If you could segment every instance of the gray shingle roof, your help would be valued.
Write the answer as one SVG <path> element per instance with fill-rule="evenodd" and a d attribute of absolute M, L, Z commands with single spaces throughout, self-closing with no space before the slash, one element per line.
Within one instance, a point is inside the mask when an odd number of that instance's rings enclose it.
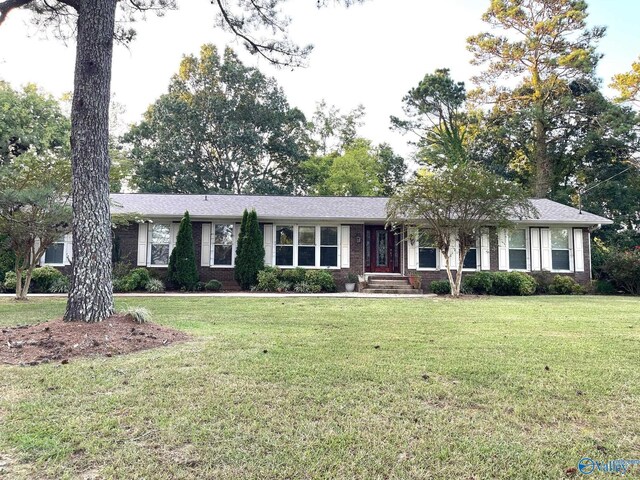
<path fill-rule="evenodd" d="M 384 197 L 323 197 L 244 195 L 190 195 L 168 194 L 111 194 L 112 204 L 112 213 L 136 213 L 150 217 L 181 217 L 187 209 L 194 219 L 203 218 L 226 218 L 240 219 L 244 210 L 255 208 L 260 218 L 266 220 L 290 219 L 295 220 L 307 219 L 349 221 L 375 221 L 384 222 L 386 216 L 385 211 L 388 198 Z M 558 223 L 592 225 L 613 223 L 610 220 L 587 212 L 580 214 L 577 209 L 546 199 L 532 199 L 533 204 L 539 210 L 540 218 L 526 223 Z"/>

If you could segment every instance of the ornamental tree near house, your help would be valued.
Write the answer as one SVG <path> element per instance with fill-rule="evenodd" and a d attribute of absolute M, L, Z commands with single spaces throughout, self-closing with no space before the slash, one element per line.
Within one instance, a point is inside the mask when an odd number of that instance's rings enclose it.
<path fill-rule="evenodd" d="M 388 224 L 405 224 L 427 229 L 432 240 L 445 257 L 445 264 L 452 295 L 456 297 L 460 296 L 464 258 L 476 239 L 481 235 L 481 229 L 489 225 L 509 228 L 516 219 L 537 217 L 537 212 L 518 185 L 511 183 L 479 166 L 471 163 L 454 164 L 436 172 L 422 171 L 413 179 L 405 184 L 390 200 L 387 207 Z M 458 265 L 451 265 L 451 257 L 458 243 Z M 451 271 L 455 268 L 456 272 L 455 277 Z"/>
<path fill-rule="evenodd" d="M 193 290 L 199 279 L 195 256 L 195 251 L 193 237 L 192 225 L 188 211 L 186 211 L 180 223 L 175 246 L 170 255 L 168 267 L 168 281 L 175 287 L 189 291 Z"/>
<path fill-rule="evenodd" d="M 265 254 L 263 236 L 260 230 L 257 214 L 255 210 L 248 212 L 245 209 L 246 220 L 245 224 L 243 215 L 243 227 L 241 227 L 238 243 L 238 247 L 235 262 L 235 277 L 243 290 L 247 290 L 252 286 L 257 284 L 257 278 L 258 272 L 264 268 L 264 258 Z"/>
<path fill-rule="evenodd" d="M 4 22 L 9 12 L 20 7 L 32 10 L 34 23 L 43 27 L 53 26 L 56 33 L 68 37 L 75 35 L 77 45 L 72 110 L 72 130 L 71 135 L 73 187 L 73 246 L 74 258 L 69 296 L 64 320 L 93 322 L 103 320 L 114 313 L 111 273 L 111 227 L 109 211 L 109 105 L 113 44 L 114 40 L 130 42 L 136 34 L 128 25 L 146 11 L 162 12 L 177 7 L 177 0 L 0 0 L 0 25 Z M 287 37 L 289 20 L 280 10 L 284 0 L 239 0 L 233 3 L 222 0 L 213 0 L 212 4 L 218 13 L 217 25 L 242 39 L 249 51 L 276 65 L 287 66 L 300 66 L 311 52 L 312 46 L 299 47 Z M 270 31 L 271 38 L 261 37 L 255 32 Z M 361 0 L 341 0 L 346 6 Z M 328 0 L 318 0 L 318 6 L 324 6 Z"/>

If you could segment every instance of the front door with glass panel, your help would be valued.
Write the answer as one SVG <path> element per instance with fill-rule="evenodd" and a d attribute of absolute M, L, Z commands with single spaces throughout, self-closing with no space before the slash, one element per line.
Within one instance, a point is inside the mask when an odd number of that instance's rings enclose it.
<path fill-rule="evenodd" d="M 367 272 L 382 273 L 392 273 L 399 272 L 399 242 L 395 233 L 386 229 L 382 226 L 367 226 L 365 229 L 365 268 Z"/>

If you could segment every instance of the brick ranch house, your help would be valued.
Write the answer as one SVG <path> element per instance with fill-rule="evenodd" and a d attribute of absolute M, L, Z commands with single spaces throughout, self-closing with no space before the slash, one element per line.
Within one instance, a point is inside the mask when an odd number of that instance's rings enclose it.
<path fill-rule="evenodd" d="M 201 281 L 217 279 L 229 290 L 238 289 L 233 273 L 235 252 L 243 210 L 255 208 L 264 238 L 265 264 L 287 269 L 297 267 L 331 270 L 339 286 L 343 285 L 348 271 L 367 277 L 421 275 L 425 288 L 431 281 L 446 279 L 443 254 L 436 248 L 427 243 L 419 228 L 407 226 L 394 231 L 385 228 L 387 197 L 307 197 L 297 196 L 140 194 L 111 194 L 113 214 L 138 214 L 146 221 L 116 228 L 114 240 L 121 260 L 135 265 L 156 269 L 161 276 L 166 273 L 169 256 L 175 244 L 180 220 L 187 209 L 191 215 L 197 262 Z M 500 271 L 549 272 L 570 275 L 583 285 L 591 279 L 590 234 L 593 229 L 612 221 L 547 199 L 532 199 L 540 218 L 520 221 L 515 229 L 507 231 L 488 225 L 464 260 L 464 271 Z M 46 253 L 42 263 L 64 268 L 71 260 L 70 235 L 65 240 L 52 246 Z M 452 264 L 457 266 L 457 257 L 454 251 Z"/>

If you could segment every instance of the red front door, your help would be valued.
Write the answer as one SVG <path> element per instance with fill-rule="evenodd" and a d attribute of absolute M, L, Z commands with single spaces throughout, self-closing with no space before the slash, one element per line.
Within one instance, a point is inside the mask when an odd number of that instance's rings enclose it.
<path fill-rule="evenodd" d="M 367 226 L 365 230 L 365 254 L 367 271 L 378 273 L 388 273 L 399 272 L 398 250 L 398 246 L 395 240 L 396 235 L 382 226 Z"/>

